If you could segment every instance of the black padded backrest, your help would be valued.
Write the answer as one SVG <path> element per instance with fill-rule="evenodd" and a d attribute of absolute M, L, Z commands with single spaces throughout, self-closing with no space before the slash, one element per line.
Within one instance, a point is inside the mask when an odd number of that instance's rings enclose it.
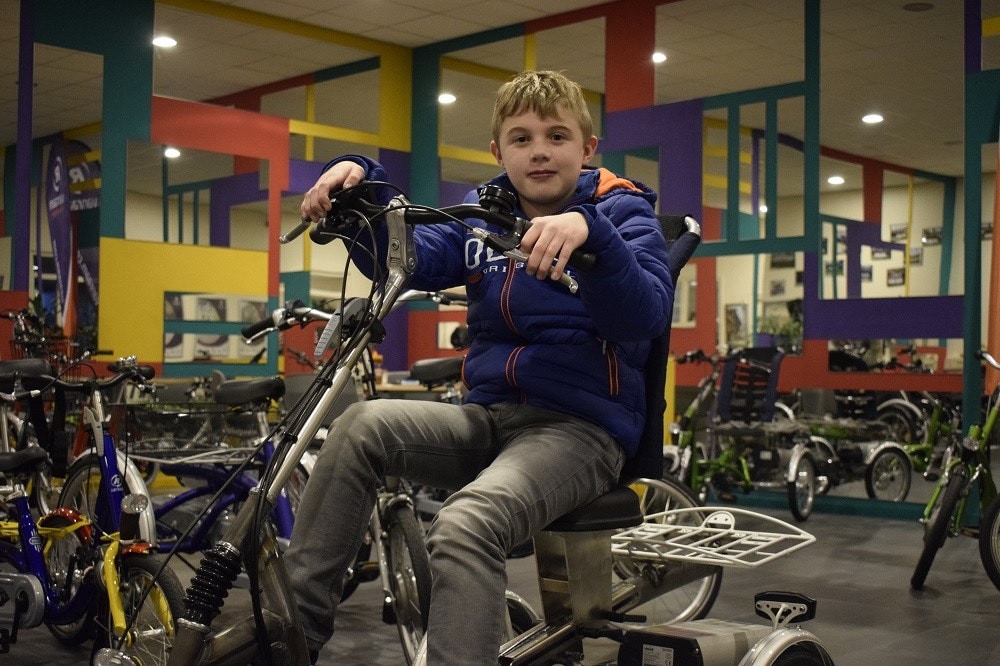
<path fill-rule="evenodd" d="M 641 478 L 660 479 L 663 475 L 663 445 L 664 439 L 663 416 L 666 406 L 664 394 L 670 338 L 670 324 L 658 338 L 653 340 L 644 370 L 645 380 L 646 412 L 643 430 L 636 455 L 625 462 L 621 475 L 622 480 Z M 693 218 L 688 223 L 686 215 L 672 215 L 658 217 L 668 248 L 668 264 L 675 286 L 681 270 L 700 244 L 700 230 Z"/>
<path fill-rule="evenodd" d="M 777 388 L 780 365 L 785 354 L 779 349 L 770 347 L 745 348 L 734 353 L 724 362 L 716 406 L 716 419 L 721 422 L 761 423 L 770 422 L 773 418 L 778 395 Z"/>

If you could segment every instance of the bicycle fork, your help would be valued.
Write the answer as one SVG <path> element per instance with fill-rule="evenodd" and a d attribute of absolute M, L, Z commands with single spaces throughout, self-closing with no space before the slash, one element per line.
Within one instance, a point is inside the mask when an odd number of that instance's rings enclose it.
<path fill-rule="evenodd" d="M 248 501 L 244 503 L 226 534 L 203 558 L 187 592 L 185 616 L 178 621 L 177 637 L 173 644 L 168 666 L 189 666 L 196 664 L 244 664 L 253 662 L 255 656 L 265 649 L 271 650 L 279 663 L 306 665 L 309 661 L 308 652 L 299 622 L 286 571 L 281 564 L 278 545 L 269 519 L 271 506 L 257 507 L 259 490 L 254 488 Z M 258 572 L 257 588 L 261 593 L 261 613 L 265 627 L 265 633 L 259 634 L 256 618 L 252 615 L 216 634 L 211 634 L 211 623 L 217 616 L 243 565 L 239 546 L 259 531 L 260 544 L 256 552 L 258 562 L 247 562 L 247 569 Z M 258 510 L 263 519 L 258 526 L 256 519 Z"/>

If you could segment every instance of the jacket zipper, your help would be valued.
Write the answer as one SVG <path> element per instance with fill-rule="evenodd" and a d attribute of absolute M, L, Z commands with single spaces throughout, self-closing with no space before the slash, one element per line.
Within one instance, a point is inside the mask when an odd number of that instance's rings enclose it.
<path fill-rule="evenodd" d="M 620 391 L 619 364 L 616 350 L 614 344 L 609 345 L 607 340 L 601 339 L 602 349 L 602 354 L 606 357 L 609 381 L 609 395 L 614 396 L 618 395 Z"/>

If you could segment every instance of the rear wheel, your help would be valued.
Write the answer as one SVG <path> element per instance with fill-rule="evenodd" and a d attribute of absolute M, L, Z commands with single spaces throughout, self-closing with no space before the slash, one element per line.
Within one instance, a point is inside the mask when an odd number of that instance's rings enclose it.
<path fill-rule="evenodd" d="M 876 421 L 884 425 L 891 439 L 900 444 L 907 444 L 917 441 L 918 427 L 915 417 L 897 405 L 888 405 L 880 408 L 876 416 Z"/>
<path fill-rule="evenodd" d="M 911 588 L 918 590 L 922 589 L 927 576 L 938 551 L 944 544 L 949 532 L 949 527 L 966 483 L 968 471 L 964 464 L 959 464 L 953 467 L 952 473 L 943 492 L 939 495 L 939 501 L 932 511 L 926 527 L 923 550 L 911 578 Z"/>
<path fill-rule="evenodd" d="M 119 509 L 106 506 L 110 503 L 104 498 L 99 499 L 102 493 L 101 484 L 101 470 L 97 453 L 91 452 L 83 455 L 73 462 L 68 471 L 59 496 L 58 506 L 77 509 L 87 516 L 101 532 L 110 532 L 113 522 L 108 512 Z M 126 486 L 124 493 L 134 493 L 149 496 L 148 491 L 142 482 L 139 473 L 134 469 L 132 475 L 123 470 L 119 464 L 122 479 Z M 142 525 L 142 540 L 154 541 L 155 535 L 148 533 L 146 526 Z"/>
<path fill-rule="evenodd" d="M 995 586 L 1000 590 L 1000 494 L 991 503 L 982 518 L 979 535 L 979 547 L 982 563 L 987 574 Z"/>
<path fill-rule="evenodd" d="M 816 467 L 813 457 L 809 454 L 803 454 L 795 464 L 793 480 L 787 483 L 788 500 L 792 514 L 797 521 L 804 521 L 808 519 L 814 508 L 816 489 Z"/>
<path fill-rule="evenodd" d="M 903 502 L 907 496 L 910 488 L 912 465 L 906 453 L 896 448 L 887 448 L 876 455 L 872 461 L 865 469 L 865 487 L 869 498 L 893 502 Z"/>
<path fill-rule="evenodd" d="M 663 594 L 629 611 L 646 617 L 646 624 L 662 624 L 703 618 L 711 608 L 718 594 L 722 579 L 722 568 L 713 568 L 712 573 Z M 672 509 L 702 506 L 687 487 L 668 477 L 660 480 L 641 479 L 633 483 L 632 487 L 639 495 L 642 515 L 647 517 Z M 662 580 L 672 563 L 652 563 L 636 560 L 631 557 L 616 555 L 613 562 L 613 583 L 643 574 L 648 566 L 654 569 L 654 579 Z M 655 519 L 659 523 L 700 525 L 708 513 L 693 512 L 678 516 L 668 516 Z"/>
<path fill-rule="evenodd" d="M 169 567 L 163 568 L 164 559 L 157 555 L 138 553 L 122 555 L 119 559 L 119 589 L 125 617 L 129 630 L 127 639 L 123 641 L 114 629 L 107 607 L 103 608 L 94 645 L 94 654 L 103 647 L 112 647 L 121 650 L 136 663 L 145 666 L 165 666 L 176 631 L 176 620 L 182 616 L 184 609 L 184 590 L 176 575 Z"/>
<path fill-rule="evenodd" d="M 94 557 L 89 545 L 81 530 L 63 533 L 62 537 L 53 539 L 47 544 L 44 556 L 51 587 L 55 592 L 60 605 L 65 605 L 71 602 L 80 591 L 85 578 L 89 573 Z M 82 616 L 67 624 L 48 624 L 49 631 L 61 642 L 68 645 L 77 645 L 94 636 L 94 608 L 90 607 Z M 67 515 L 54 514 L 43 517 L 38 524 L 44 528 L 65 529 L 75 522 Z"/>
<path fill-rule="evenodd" d="M 384 528 L 388 536 L 383 543 L 390 576 L 389 580 L 392 608 L 407 664 L 412 663 L 426 629 L 428 616 L 431 587 L 431 575 L 424 533 L 410 505 L 403 503 L 390 508 L 386 514 Z"/>

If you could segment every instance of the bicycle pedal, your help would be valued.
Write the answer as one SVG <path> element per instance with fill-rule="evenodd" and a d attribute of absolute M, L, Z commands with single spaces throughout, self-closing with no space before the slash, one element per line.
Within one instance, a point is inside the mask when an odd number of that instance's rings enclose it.
<path fill-rule="evenodd" d="M 966 536 L 978 539 L 980 530 L 979 526 L 968 525 L 960 528 L 960 533 Z"/>
<path fill-rule="evenodd" d="M 356 571 L 355 578 L 360 582 L 370 582 L 378 579 L 380 575 L 380 571 L 378 563 L 369 561 L 370 562 L 364 562 Z"/>

